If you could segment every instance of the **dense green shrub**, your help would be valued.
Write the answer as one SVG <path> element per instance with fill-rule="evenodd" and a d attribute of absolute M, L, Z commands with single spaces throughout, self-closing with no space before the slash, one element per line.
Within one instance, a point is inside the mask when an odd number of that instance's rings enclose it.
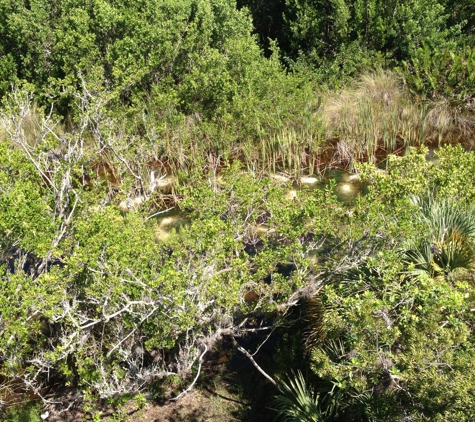
<path fill-rule="evenodd" d="M 399 420 L 403 415 L 417 419 L 450 420 L 473 418 L 473 392 L 469 385 L 474 372 L 471 328 L 473 324 L 473 283 L 470 272 L 473 264 L 473 253 L 464 265 L 469 271 L 455 271 L 461 260 L 444 261 L 447 254 L 472 250 L 471 232 L 473 213 L 472 209 L 474 190 L 470 183 L 460 188 L 475 166 L 475 156 L 458 148 L 448 148 L 439 152 L 440 166 L 424 161 L 424 152 L 390 160 L 387 175 L 365 166 L 361 167 L 362 177 L 371 181 L 367 195 L 359 200 L 347 222 L 346 231 L 349 250 L 342 249 L 328 280 L 319 297 L 325 311 L 322 330 L 321 322 L 315 328 L 321 335 L 321 341 L 312 340 L 313 372 L 333 387 L 316 391 L 338 409 L 338 420 Z M 406 249 L 423 243 L 431 239 L 429 247 L 434 255 L 432 263 L 436 271 L 414 271 L 419 264 L 405 258 Z M 411 201 L 411 195 L 422 195 L 427 191 L 439 199 L 429 202 Z M 465 233 L 454 240 L 451 236 L 451 230 Z M 450 389 L 440 389 L 440 385 L 447 385 Z M 319 407 L 325 403 L 321 398 Z"/>
<path fill-rule="evenodd" d="M 2 373 L 23 381 L 28 388 L 38 389 L 51 379 L 79 388 L 86 398 L 105 398 L 139 391 L 157 379 L 176 374 L 183 378 L 189 376 L 197 359 L 225 335 L 241 336 L 245 327 L 243 321 L 279 315 L 294 304 L 308 286 L 308 246 L 301 241 L 311 231 L 317 240 L 334 231 L 329 219 L 345 212 L 328 190 L 287 199 L 285 187 L 266 177 L 243 173 L 238 162 L 225 172 L 222 179 L 207 169 L 195 168 L 185 186 L 176 186 L 177 206 L 191 215 L 192 220 L 164 240 L 158 236 L 159 222 L 150 216 L 157 211 L 152 202 L 163 194 L 153 189 L 154 176 L 130 160 L 131 150 L 106 133 L 96 132 L 97 144 L 89 139 L 90 131 L 67 133 L 58 131 L 52 118 L 37 114 L 38 134 L 23 131 L 29 102 L 17 91 L 0 116 L 6 134 L 0 152 L 0 217 L 2 269 L 0 277 L 1 295 L 0 356 Z M 98 148 L 108 148 L 123 169 L 110 184 L 121 182 L 112 192 L 104 187 L 100 175 L 85 186 L 81 182 Z M 141 195 L 140 206 L 120 211 L 119 202 L 126 194 L 129 201 Z M 94 110 L 86 109 L 83 119 L 92 118 Z"/>
<path fill-rule="evenodd" d="M 473 109 L 472 99 L 475 86 L 474 72 L 475 60 L 474 51 L 472 47 L 465 45 L 462 47 L 453 47 L 439 48 L 435 49 L 425 43 L 418 48 L 409 60 L 402 62 L 401 70 L 410 88 L 415 92 L 423 95 L 427 98 L 435 99 L 446 98 L 454 101 L 454 105 L 458 105 L 470 110 Z"/>
<path fill-rule="evenodd" d="M 4 416 L 8 422 L 40 422 L 43 420 L 40 416 L 42 413 L 42 409 L 40 403 L 29 403 L 21 405 L 14 406 L 7 410 L 4 414 Z"/>

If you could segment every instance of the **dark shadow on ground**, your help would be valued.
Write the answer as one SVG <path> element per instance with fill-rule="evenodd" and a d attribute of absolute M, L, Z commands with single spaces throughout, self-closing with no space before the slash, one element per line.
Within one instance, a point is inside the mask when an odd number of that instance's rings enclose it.
<path fill-rule="evenodd" d="M 230 420 L 234 420 L 250 422 L 272 422 L 276 420 L 276 412 L 271 409 L 274 398 L 277 393 L 277 388 L 270 382 L 256 369 L 248 358 L 234 347 L 230 339 L 225 339 L 217 350 L 213 351 L 204 367 L 205 373 L 200 384 L 200 389 L 219 398 L 236 404 L 230 415 Z M 294 371 L 301 370 L 305 374 L 308 369 L 308 359 L 305 354 L 303 333 L 305 329 L 305 325 L 300 317 L 300 311 L 297 307 L 289 317 L 285 327 L 276 330 L 260 348 L 254 359 L 263 370 L 275 380 Z M 269 332 L 265 331 L 260 334 L 253 334 L 236 340 L 244 349 L 253 354 L 265 339 Z"/>

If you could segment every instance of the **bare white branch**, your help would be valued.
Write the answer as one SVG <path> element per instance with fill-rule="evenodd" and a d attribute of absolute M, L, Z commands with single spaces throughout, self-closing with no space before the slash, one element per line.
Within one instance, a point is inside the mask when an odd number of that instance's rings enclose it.
<path fill-rule="evenodd" d="M 176 401 L 183 397 L 185 395 L 190 391 L 191 391 L 194 385 L 200 376 L 202 364 L 202 360 L 204 356 L 208 350 L 207 346 L 205 344 L 205 348 L 203 352 L 200 356 L 199 358 L 199 362 L 198 371 L 196 376 L 193 381 L 187 389 L 174 398 L 170 399 L 170 401 Z"/>

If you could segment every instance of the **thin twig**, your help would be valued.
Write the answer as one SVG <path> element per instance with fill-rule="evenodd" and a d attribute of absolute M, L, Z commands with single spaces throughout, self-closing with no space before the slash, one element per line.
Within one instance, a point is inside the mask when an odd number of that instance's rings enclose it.
<path fill-rule="evenodd" d="M 115 350 L 120 347 L 121 344 L 126 341 L 129 337 L 133 335 L 135 331 L 137 331 L 143 322 L 149 318 L 149 317 L 158 309 L 154 307 L 146 316 L 142 318 L 139 324 L 126 336 L 121 340 L 108 352 L 106 357 L 109 357 L 113 352 Z"/>
<path fill-rule="evenodd" d="M 190 386 L 176 397 L 169 400 L 172 401 L 176 401 L 178 400 L 189 392 L 192 388 L 198 379 L 201 371 L 202 363 L 202 359 L 205 354 L 208 350 L 207 344 L 206 346 L 205 344 L 205 349 L 199 358 L 199 363 L 198 372 L 195 378 Z"/>
<path fill-rule="evenodd" d="M 146 218 L 149 219 L 150 219 L 154 217 L 155 216 L 165 213 L 174 209 L 176 207 L 173 207 L 169 208 L 165 210 L 160 211 L 153 214 Z"/>
<path fill-rule="evenodd" d="M 276 381 L 265 372 L 257 363 L 254 359 L 251 354 L 250 354 L 242 347 L 237 343 L 236 339 L 232 336 L 232 341 L 239 351 L 245 355 L 262 375 L 267 379 L 275 386 L 277 385 Z"/>

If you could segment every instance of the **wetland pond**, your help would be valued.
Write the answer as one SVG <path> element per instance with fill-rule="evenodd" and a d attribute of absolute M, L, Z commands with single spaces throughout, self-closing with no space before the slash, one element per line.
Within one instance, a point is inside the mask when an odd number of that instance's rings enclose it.
<path fill-rule="evenodd" d="M 340 202 L 347 204 L 351 204 L 356 198 L 360 194 L 364 193 L 364 185 L 356 174 L 340 170 L 331 170 L 322 177 L 314 175 L 305 175 L 296 180 L 289 177 L 283 173 L 274 173 L 269 175 L 270 178 L 287 189 L 285 198 L 291 201 L 298 196 L 300 192 L 320 189 L 324 189 L 332 183 L 334 183 L 333 191 Z M 191 223 L 190 213 L 182 210 L 177 206 L 170 209 L 165 209 L 158 212 L 154 219 L 156 222 L 156 234 L 157 240 L 166 240 L 174 231 L 178 231 L 182 226 Z"/>
<path fill-rule="evenodd" d="M 361 181 L 358 174 L 339 169 L 330 169 L 321 176 L 317 175 L 304 175 L 298 178 L 292 178 L 283 172 L 270 173 L 268 177 L 287 190 L 285 197 L 290 201 L 297 197 L 301 192 L 327 188 L 328 186 L 333 185 L 333 191 L 339 201 L 350 206 L 353 201 L 360 195 L 364 195 L 366 191 L 367 185 Z M 179 230 L 182 226 L 191 222 L 190 213 L 175 206 L 175 207 L 159 211 L 154 218 L 156 222 L 156 235 L 158 240 L 164 240 L 170 236 L 173 231 Z M 163 193 L 169 194 L 172 190 L 172 185 L 178 181 L 172 176 L 168 176 L 162 183 L 159 190 Z M 440 161 L 435 154 L 439 148 L 429 148 L 426 160 L 432 162 L 435 166 Z M 218 176 L 215 180 L 222 180 L 222 176 Z"/>

